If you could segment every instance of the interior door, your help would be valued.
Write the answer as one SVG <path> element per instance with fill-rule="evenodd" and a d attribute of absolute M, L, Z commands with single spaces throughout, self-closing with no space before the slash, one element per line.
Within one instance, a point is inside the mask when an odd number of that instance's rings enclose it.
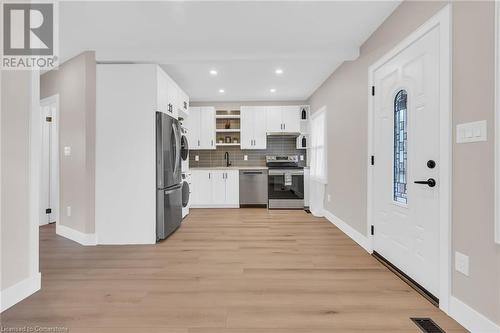
<path fill-rule="evenodd" d="M 375 158 L 373 173 L 373 192 L 374 250 L 401 270 L 433 295 L 439 296 L 439 181 L 438 177 L 440 165 L 439 142 L 439 30 L 435 28 L 375 70 L 373 75 L 375 88 L 374 105 L 373 145 Z"/>
<path fill-rule="evenodd" d="M 41 159 L 42 167 L 42 197 L 43 205 L 42 209 L 47 213 L 47 219 L 43 221 L 41 219 L 41 224 L 51 223 L 55 222 L 58 216 L 59 204 L 59 153 L 58 140 L 57 107 L 57 102 L 51 98 L 41 101 L 42 125 L 42 155 Z"/>

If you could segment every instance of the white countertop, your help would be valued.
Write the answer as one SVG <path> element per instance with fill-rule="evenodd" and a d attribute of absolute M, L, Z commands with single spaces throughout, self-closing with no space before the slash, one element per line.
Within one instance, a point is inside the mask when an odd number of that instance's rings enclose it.
<path fill-rule="evenodd" d="M 229 167 L 190 167 L 190 169 L 195 170 L 266 170 L 269 168 L 266 166 L 231 166 Z"/>

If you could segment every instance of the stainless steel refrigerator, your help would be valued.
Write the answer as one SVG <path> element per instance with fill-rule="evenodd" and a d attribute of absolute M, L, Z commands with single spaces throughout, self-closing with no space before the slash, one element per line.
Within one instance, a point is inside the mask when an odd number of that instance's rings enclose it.
<path fill-rule="evenodd" d="M 181 146 L 180 142 L 181 134 L 181 128 L 179 122 L 175 119 L 166 114 L 160 112 L 156 112 L 156 188 L 157 192 L 156 197 L 156 235 L 157 241 L 167 238 L 171 234 L 180 226 L 182 219 L 182 189 L 181 166 Z"/>

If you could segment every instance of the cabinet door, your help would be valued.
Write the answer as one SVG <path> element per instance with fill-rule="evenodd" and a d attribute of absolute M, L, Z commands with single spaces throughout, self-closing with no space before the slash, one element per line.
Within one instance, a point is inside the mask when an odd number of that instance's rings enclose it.
<path fill-rule="evenodd" d="M 200 131 L 201 135 L 200 136 L 201 145 L 200 149 L 215 149 L 215 140 L 216 142 L 215 133 L 215 108 L 211 107 L 202 107 L 201 109 L 200 126 L 201 130 Z"/>
<path fill-rule="evenodd" d="M 180 112 L 181 110 L 184 114 L 188 114 L 189 102 L 189 98 L 187 94 L 181 89 L 179 87 L 178 92 L 178 107 Z"/>
<path fill-rule="evenodd" d="M 229 170 L 225 172 L 226 174 L 225 184 L 226 188 L 226 198 L 225 203 L 228 205 L 239 205 L 239 171 L 237 170 Z"/>
<path fill-rule="evenodd" d="M 192 170 L 191 199 L 191 203 L 193 206 L 200 205 L 208 205 L 212 204 L 212 187 L 210 171 L 206 170 Z"/>
<path fill-rule="evenodd" d="M 253 149 L 267 149 L 267 123 L 266 108 L 262 107 L 256 107 L 254 111 L 254 134 L 253 141 L 254 139 Z"/>
<path fill-rule="evenodd" d="M 284 132 L 300 132 L 300 110 L 298 106 L 283 106 L 282 109 L 282 116 L 284 127 Z"/>
<path fill-rule="evenodd" d="M 157 110 L 155 111 L 159 111 L 163 113 L 167 113 L 168 98 L 167 94 L 168 86 L 168 81 L 166 73 L 159 67 L 157 67 Z"/>
<path fill-rule="evenodd" d="M 240 110 L 241 117 L 240 120 L 240 126 L 241 130 L 240 135 L 241 145 L 241 149 L 254 149 L 254 138 L 255 116 L 255 107 L 250 107 L 242 106 Z"/>
<path fill-rule="evenodd" d="M 201 132 L 201 127 L 200 123 L 201 117 L 201 112 L 199 107 L 190 107 L 190 114 L 185 123 L 188 130 L 188 138 L 190 149 L 201 149 L 201 140 L 200 136 Z"/>
<path fill-rule="evenodd" d="M 167 108 L 168 114 L 169 114 L 176 119 L 177 119 L 178 115 L 178 111 L 176 107 L 177 94 L 177 90 L 178 88 L 176 83 L 167 75 L 168 89 L 167 88 L 168 102 Z"/>
<path fill-rule="evenodd" d="M 283 132 L 282 125 L 281 107 L 277 106 L 270 106 L 272 107 L 267 107 L 267 125 L 266 123 L 267 132 Z"/>
<path fill-rule="evenodd" d="M 226 172 L 219 170 L 212 170 L 211 173 L 212 193 L 211 198 L 212 196 L 212 204 L 217 205 L 221 205 L 225 204 L 226 198 L 226 183 L 225 176 Z"/>

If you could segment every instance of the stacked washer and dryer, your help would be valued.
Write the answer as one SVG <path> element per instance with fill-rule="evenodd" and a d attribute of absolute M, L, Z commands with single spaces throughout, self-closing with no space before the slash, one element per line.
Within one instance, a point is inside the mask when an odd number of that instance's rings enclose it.
<path fill-rule="evenodd" d="M 182 184 L 182 218 L 184 218 L 189 214 L 191 186 L 192 184 L 191 178 L 191 174 L 189 171 L 189 146 L 187 136 L 187 129 L 181 125 L 181 162 Z"/>

